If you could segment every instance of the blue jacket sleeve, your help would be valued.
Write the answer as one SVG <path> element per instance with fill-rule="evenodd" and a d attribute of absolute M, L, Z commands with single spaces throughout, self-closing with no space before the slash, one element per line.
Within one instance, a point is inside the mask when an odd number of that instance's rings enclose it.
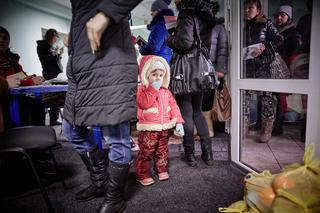
<path fill-rule="evenodd" d="M 141 47 L 140 52 L 143 55 L 153 54 L 160 51 L 161 48 L 166 39 L 167 35 L 167 30 L 165 26 L 164 22 L 159 22 L 155 24 L 149 36 L 147 44 Z"/>
<path fill-rule="evenodd" d="M 98 7 L 97 6 L 98 11 L 101 11 L 106 15 L 112 19 L 115 23 L 119 23 L 123 18 L 127 17 L 131 10 L 139 4 L 142 0 L 102 0 Z"/>

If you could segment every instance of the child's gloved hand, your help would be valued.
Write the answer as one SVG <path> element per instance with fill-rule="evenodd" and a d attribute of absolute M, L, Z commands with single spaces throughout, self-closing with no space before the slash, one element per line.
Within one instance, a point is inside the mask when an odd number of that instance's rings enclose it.
<path fill-rule="evenodd" d="M 155 81 L 150 85 L 157 90 L 159 90 L 162 84 L 162 82 L 156 81 Z"/>
<path fill-rule="evenodd" d="M 176 130 L 175 128 L 176 132 L 177 134 L 178 132 L 179 136 L 184 136 L 184 129 L 182 124 L 180 123 L 179 122 L 176 126 Z"/>

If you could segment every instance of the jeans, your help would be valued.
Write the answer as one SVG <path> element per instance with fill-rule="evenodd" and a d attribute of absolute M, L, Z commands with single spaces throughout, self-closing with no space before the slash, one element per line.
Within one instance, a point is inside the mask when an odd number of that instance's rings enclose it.
<path fill-rule="evenodd" d="M 109 154 L 109 160 L 116 163 L 124 164 L 128 164 L 132 159 L 131 150 L 130 131 L 130 127 L 129 122 L 125 122 L 112 126 L 106 126 L 102 127 L 102 133 L 104 138 L 109 144 L 110 149 Z M 75 145 L 76 151 L 80 154 L 85 154 L 86 152 L 90 152 L 99 147 L 92 139 L 91 136 L 90 131 L 87 127 L 83 126 L 77 126 L 73 127 L 71 124 L 64 120 L 62 126 L 63 132 L 65 136 L 68 140 Z"/>

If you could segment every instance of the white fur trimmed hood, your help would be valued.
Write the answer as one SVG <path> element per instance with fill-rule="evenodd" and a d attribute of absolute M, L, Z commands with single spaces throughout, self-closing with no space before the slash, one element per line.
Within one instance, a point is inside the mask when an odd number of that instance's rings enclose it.
<path fill-rule="evenodd" d="M 160 62 L 161 63 L 163 64 L 165 68 L 165 72 L 164 79 L 161 87 L 168 88 L 170 81 L 170 68 L 166 60 L 163 58 L 159 56 L 151 55 L 146 55 L 148 56 L 143 56 L 140 61 L 139 72 L 141 84 L 146 87 L 150 86 L 149 85 L 148 79 L 148 75 L 154 70 L 157 68 L 156 64 Z"/>

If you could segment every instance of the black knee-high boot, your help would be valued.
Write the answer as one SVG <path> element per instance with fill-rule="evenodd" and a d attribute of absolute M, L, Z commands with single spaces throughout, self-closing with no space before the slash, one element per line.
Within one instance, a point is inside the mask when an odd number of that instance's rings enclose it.
<path fill-rule="evenodd" d="M 96 197 L 100 197 L 104 196 L 107 190 L 108 180 L 108 174 L 106 162 L 105 157 L 106 159 L 104 152 L 100 150 L 98 148 L 94 150 L 93 151 L 82 154 L 80 156 L 86 166 L 88 171 L 90 172 L 91 184 L 86 188 L 76 193 L 76 199 L 79 200 L 90 200 Z"/>
<path fill-rule="evenodd" d="M 205 138 L 207 139 L 200 139 L 202 154 L 201 153 L 201 158 L 208 166 L 212 166 L 213 165 L 213 161 L 212 146 L 210 138 Z"/>
<path fill-rule="evenodd" d="M 109 169 L 109 181 L 108 188 L 104 201 L 96 212 L 99 213 L 110 213 L 121 212 L 126 208 L 126 204 L 124 200 L 124 193 L 130 166 L 129 164 L 123 164 L 112 162 L 110 160 Z"/>
<path fill-rule="evenodd" d="M 197 164 L 194 153 L 194 144 L 192 143 L 185 144 L 184 142 L 183 147 L 184 145 L 185 159 L 186 161 L 189 166 L 193 167 L 197 165 Z"/>

